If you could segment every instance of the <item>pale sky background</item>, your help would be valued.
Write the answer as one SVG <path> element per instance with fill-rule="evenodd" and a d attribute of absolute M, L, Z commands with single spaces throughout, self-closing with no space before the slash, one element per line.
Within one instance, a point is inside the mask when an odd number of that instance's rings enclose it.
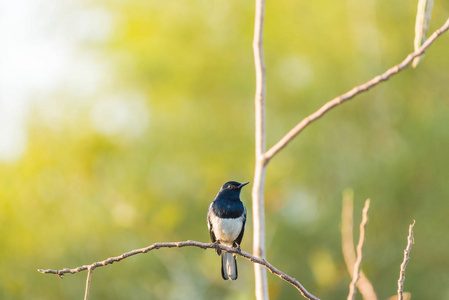
<path fill-rule="evenodd" d="M 100 54 L 91 49 L 81 48 L 87 43 L 100 43 L 107 40 L 113 32 L 114 20 L 113 16 L 103 8 L 88 6 L 81 1 L 67 0 L 50 1 L 46 0 L 0 0 L 0 161 L 14 162 L 22 156 L 27 149 L 27 134 L 26 129 L 27 113 L 33 103 L 41 107 L 40 111 L 53 127 L 57 127 L 59 122 L 66 121 L 66 109 L 72 105 L 90 104 L 95 100 L 91 113 L 91 123 L 94 128 L 107 135 L 120 133 L 125 134 L 140 133 L 148 122 L 148 110 L 142 96 L 137 91 L 107 92 L 107 86 L 115 85 L 111 76 L 111 66 Z M 54 93 L 63 91 L 64 99 L 57 98 Z M 73 100 L 70 106 L 61 102 Z"/>

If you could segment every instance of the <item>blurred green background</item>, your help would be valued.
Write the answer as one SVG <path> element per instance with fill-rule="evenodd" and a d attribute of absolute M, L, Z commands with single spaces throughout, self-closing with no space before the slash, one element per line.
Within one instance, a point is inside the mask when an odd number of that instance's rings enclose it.
<path fill-rule="evenodd" d="M 228 180 L 252 181 L 254 162 L 254 77 L 252 47 L 254 8 L 253 1 L 176 1 L 26 0 L 2 2 L 0 21 L 1 46 L 0 155 L 0 299 L 83 299 L 86 273 L 66 275 L 63 280 L 36 272 L 38 268 L 60 269 L 88 264 L 157 242 L 191 240 L 209 242 L 205 214 L 220 186 Z M 445 34 L 431 47 L 416 70 L 410 68 L 367 93 L 333 110 L 298 136 L 269 164 L 266 183 L 267 258 L 273 265 L 299 280 L 311 293 L 323 299 L 345 299 L 350 281 L 341 250 L 341 202 L 343 189 L 352 188 L 355 195 L 355 233 L 357 237 L 364 199 L 371 198 L 363 268 L 381 300 L 395 294 L 409 225 L 415 219 L 415 240 L 406 274 L 405 289 L 416 299 L 449 299 L 449 219 L 449 34 Z M 366 81 L 401 61 L 413 48 L 416 1 L 304 1 L 267 1 L 264 40 L 267 75 L 267 147 L 271 146 L 292 127 L 328 100 Z M 239 258 L 239 279 L 235 283 L 221 280 L 219 259 L 214 252 L 191 248 L 159 250 L 94 270 L 90 299 L 254 299 L 253 265 Z M 296 289 L 268 273 L 271 299 L 301 299 Z M 252 226 L 250 186 L 241 193 L 250 218 L 241 249 L 252 252 Z M 449 2 L 435 1 L 430 32 L 441 26 L 449 15 Z"/>

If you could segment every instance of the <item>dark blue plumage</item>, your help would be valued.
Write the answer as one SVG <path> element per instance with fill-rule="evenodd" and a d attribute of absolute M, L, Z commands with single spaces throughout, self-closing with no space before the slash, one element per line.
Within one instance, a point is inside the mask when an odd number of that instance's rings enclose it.
<path fill-rule="evenodd" d="M 246 221 L 246 210 L 244 205 L 240 200 L 240 192 L 242 187 L 250 182 L 241 183 L 233 181 L 229 181 L 222 186 L 215 199 L 208 208 L 207 218 L 211 241 L 214 243 L 219 243 L 231 247 L 239 247 L 244 233 Z M 223 279 L 235 280 L 238 276 L 236 261 L 234 255 L 217 249 L 217 254 L 222 255 L 222 275 Z"/>
<path fill-rule="evenodd" d="M 237 218 L 241 216 L 245 209 L 245 208 L 242 202 L 238 199 L 237 200 L 216 199 L 214 205 L 212 206 L 213 212 L 215 215 L 221 218 Z"/>

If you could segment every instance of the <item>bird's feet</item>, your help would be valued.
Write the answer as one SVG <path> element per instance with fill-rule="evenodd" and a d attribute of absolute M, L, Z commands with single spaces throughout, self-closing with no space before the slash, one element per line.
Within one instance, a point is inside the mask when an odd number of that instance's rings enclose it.
<path fill-rule="evenodd" d="M 213 241 L 214 248 L 217 254 L 219 255 L 221 254 L 221 250 L 222 249 L 218 248 L 218 246 L 220 243 L 217 239 L 214 243 Z"/>
<path fill-rule="evenodd" d="M 241 248 L 239 244 L 235 243 L 233 244 L 236 246 L 234 246 L 237 250 L 238 253 L 241 254 Z"/>

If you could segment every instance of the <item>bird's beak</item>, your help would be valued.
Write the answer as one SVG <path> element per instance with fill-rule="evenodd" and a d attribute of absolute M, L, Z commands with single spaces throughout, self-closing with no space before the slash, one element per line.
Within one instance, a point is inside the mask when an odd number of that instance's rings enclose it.
<path fill-rule="evenodd" d="M 241 183 L 238 187 L 239 189 L 248 184 L 250 182 L 245 182 Z"/>

